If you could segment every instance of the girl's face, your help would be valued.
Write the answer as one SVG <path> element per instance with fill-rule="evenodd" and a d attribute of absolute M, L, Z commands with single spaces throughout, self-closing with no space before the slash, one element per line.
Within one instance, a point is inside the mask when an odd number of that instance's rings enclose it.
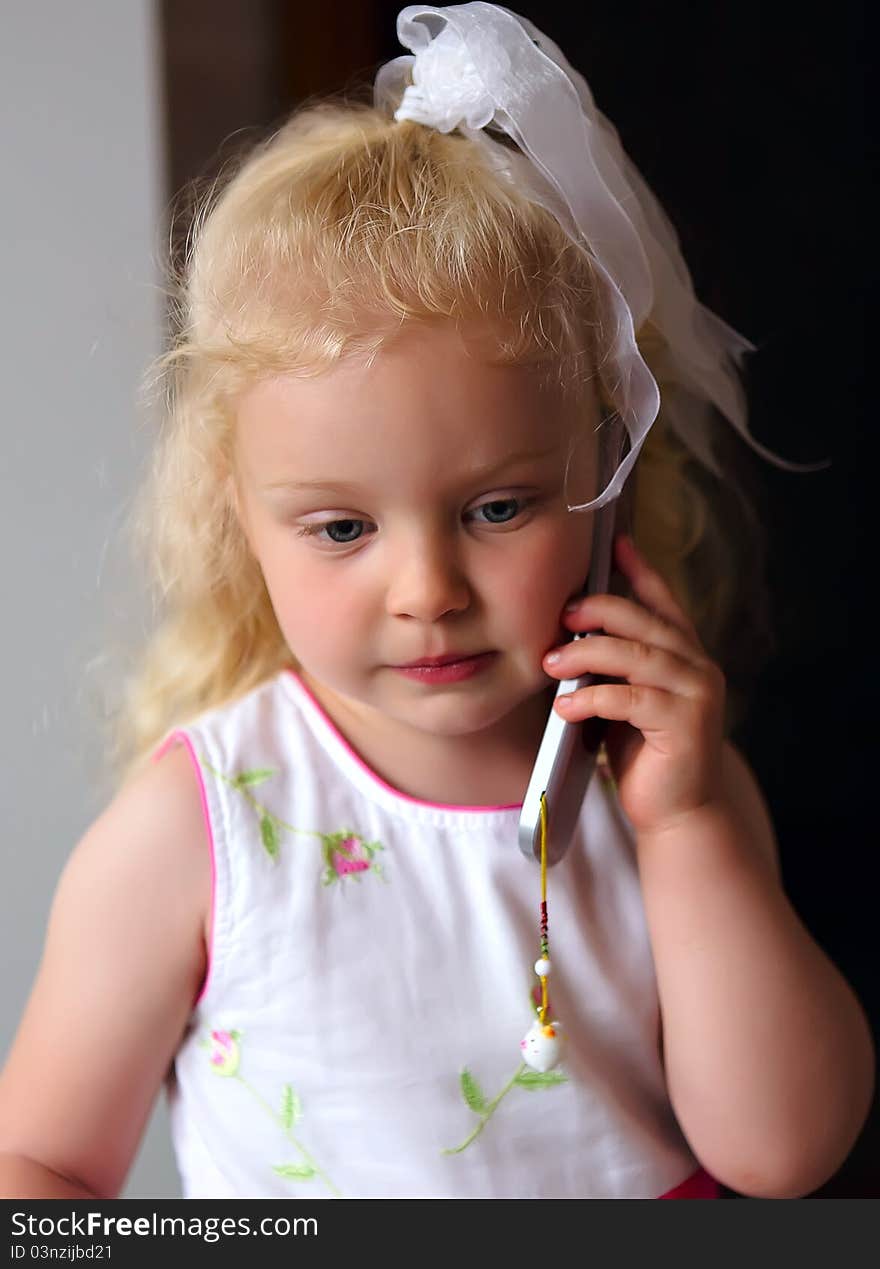
<path fill-rule="evenodd" d="M 318 377 L 277 376 L 252 386 L 240 400 L 235 441 L 235 500 L 240 521 L 261 569 L 281 629 L 303 675 L 324 703 L 384 727 L 390 720 L 432 735 L 464 736 L 489 728 L 556 682 L 543 672 L 542 656 L 566 635 L 560 621 L 565 601 L 582 587 L 588 570 L 593 515 L 566 512 L 564 478 L 569 435 L 581 435 L 569 472 L 569 502 L 582 502 L 595 495 L 595 417 L 575 416 L 524 367 L 491 366 L 468 351 L 454 328 L 410 328 L 368 368 L 349 361 Z M 455 683 L 424 683 L 401 674 L 394 666 L 451 653 L 495 653 L 481 673 Z"/>

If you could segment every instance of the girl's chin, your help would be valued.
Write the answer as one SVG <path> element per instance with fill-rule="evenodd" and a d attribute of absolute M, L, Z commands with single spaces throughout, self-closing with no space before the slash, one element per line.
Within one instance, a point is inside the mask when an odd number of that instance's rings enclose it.
<path fill-rule="evenodd" d="M 509 726 L 517 719 L 530 725 L 537 719 L 542 725 L 552 705 L 557 684 L 512 687 L 508 692 L 496 685 L 492 691 L 480 691 L 471 681 L 447 686 L 439 690 L 427 689 L 410 698 L 402 708 L 396 700 L 393 710 L 400 720 L 417 724 L 421 723 L 434 734 L 467 735 L 504 723 Z"/>

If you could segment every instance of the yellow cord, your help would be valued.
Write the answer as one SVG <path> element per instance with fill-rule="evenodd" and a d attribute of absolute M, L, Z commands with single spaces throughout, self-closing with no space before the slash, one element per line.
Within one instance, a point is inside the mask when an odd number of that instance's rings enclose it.
<path fill-rule="evenodd" d="M 547 888 L 547 817 L 546 794 L 542 792 L 540 802 L 541 824 L 541 895 L 542 911 L 545 911 Z M 540 1014 L 541 1026 L 545 1025 L 548 1008 L 548 998 L 547 975 L 541 975 L 542 1003 Z M 542 947 L 542 955 L 546 955 L 546 951 Z"/>

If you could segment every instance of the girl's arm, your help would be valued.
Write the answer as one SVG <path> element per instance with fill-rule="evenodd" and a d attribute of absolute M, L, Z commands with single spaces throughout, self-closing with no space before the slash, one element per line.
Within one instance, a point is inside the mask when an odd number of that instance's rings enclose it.
<path fill-rule="evenodd" d="M 660 837 L 639 836 L 638 862 L 657 975 L 663 1022 L 664 1056 L 670 1097 L 681 1126 L 701 1163 L 726 1186 L 752 1197 L 799 1198 L 820 1187 L 845 1161 L 865 1121 L 872 1099 L 874 1052 L 869 1026 L 855 994 L 801 923 L 781 888 L 771 821 L 749 767 L 731 745 L 724 746 L 725 802 L 694 815 Z"/>
<path fill-rule="evenodd" d="M 205 918 L 210 900 L 210 855 L 197 786 L 186 749 L 177 747 L 129 782 L 81 839 L 64 867 L 52 905 L 43 956 L 28 1004 L 0 1080 L 0 1197 L 116 1197 L 122 1188 L 158 1092 L 180 1040 L 205 971 Z"/>
<path fill-rule="evenodd" d="M 693 623 L 663 577 L 648 564 L 629 537 L 619 537 L 614 559 L 632 587 L 633 600 L 610 594 L 588 596 L 561 618 L 569 630 L 595 636 L 562 644 L 544 659 L 549 675 L 572 679 L 589 673 L 603 677 L 554 702 L 554 708 L 571 721 L 596 716 L 615 721 L 606 739 L 620 804 L 636 831 L 639 873 L 657 975 L 667 1081 L 673 1108 L 696 1156 L 727 1187 L 755 1197 L 797 1197 L 816 1189 L 842 1165 L 865 1121 L 872 1097 L 874 1050 L 867 1018 L 849 985 L 799 921 L 780 884 L 772 825 L 753 773 L 723 735 L 725 677 L 703 647 Z"/>
<path fill-rule="evenodd" d="M 77 1198 L 94 1199 L 99 1197 L 84 1187 L 23 1156 L 10 1154 L 0 1156 L 0 1198 Z"/>

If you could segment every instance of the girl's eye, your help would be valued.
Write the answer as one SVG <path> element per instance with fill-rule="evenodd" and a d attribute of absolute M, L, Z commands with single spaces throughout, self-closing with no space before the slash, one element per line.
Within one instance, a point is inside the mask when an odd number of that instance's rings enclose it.
<path fill-rule="evenodd" d="M 336 545 L 349 545 L 358 540 L 359 535 L 352 536 L 353 530 L 358 526 L 363 526 L 365 522 L 359 519 L 343 519 L 333 521 L 303 525 L 296 530 L 300 536 L 315 536 L 326 530 L 329 534 L 339 526 L 340 532 L 340 538 L 331 536 L 331 541 Z"/>
<path fill-rule="evenodd" d="M 520 504 L 524 507 L 526 500 L 512 497 L 503 499 L 496 499 L 481 505 L 475 509 L 475 512 L 492 512 L 492 517 L 486 522 L 493 524 L 508 523 L 510 519 L 515 518 L 516 511 L 513 516 L 497 519 L 493 518 L 497 515 L 503 516 L 503 509 L 514 504 Z"/>
<path fill-rule="evenodd" d="M 357 526 L 364 526 L 367 522 L 361 519 L 350 518 L 303 525 L 297 528 L 298 535 L 311 537 L 319 535 L 326 531 L 332 544 L 341 546 L 350 545 L 358 541 L 361 536 Z M 498 499 L 482 504 L 474 510 L 474 515 L 478 512 L 488 512 L 490 518 L 481 522 L 485 524 L 508 524 L 528 505 L 535 499 L 511 498 Z M 505 513 L 505 508 L 515 507 L 512 515 Z"/>

